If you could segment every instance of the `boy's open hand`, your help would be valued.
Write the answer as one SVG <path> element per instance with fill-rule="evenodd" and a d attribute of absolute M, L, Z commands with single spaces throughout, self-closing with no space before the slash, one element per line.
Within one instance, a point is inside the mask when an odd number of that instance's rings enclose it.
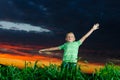
<path fill-rule="evenodd" d="M 94 25 L 92 29 L 95 30 L 99 29 L 99 24 L 98 23 L 94 24 Z"/>
<path fill-rule="evenodd" d="M 39 52 L 40 54 L 44 52 L 44 50 L 39 50 Z"/>
<path fill-rule="evenodd" d="M 47 51 L 47 52 L 44 50 L 39 50 L 39 54 L 43 53 L 47 54 L 51 54 L 52 53 Z"/>

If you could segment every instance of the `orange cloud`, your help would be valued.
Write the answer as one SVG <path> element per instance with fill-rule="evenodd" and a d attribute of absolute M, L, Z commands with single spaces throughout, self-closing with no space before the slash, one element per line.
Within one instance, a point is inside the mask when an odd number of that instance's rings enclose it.
<path fill-rule="evenodd" d="M 25 67 L 25 63 L 26 61 L 28 65 L 32 67 L 34 66 L 36 60 L 37 61 L 38 61 L 37 65 L 40 66 L 44 64 L 45 65 L 49 65 L 50 63 L 53 64 L 60 65 L 62 61 L 60 59 L 56 58 L 52 58 L 49 56 L 45 57 L 47 56 L 42 56 L 40 55 L 36 52 L 33 53 L 35 54 L 31 54 L 30 51 L 34 51 L 32 50 L 37 49 L 43 48 L 43 46 L 37 46 L 25 45 L 27 46 L 22 45 L 18 45 L 2 44 L 0 42 L 1 47 L 0 45 L 0 64 L 7 65 L 11 65 L 21 68 Z M 79 65 L 81 65 L 81 69 L 83 72 L 90 73 L 94 72 L 95 69 L 100 69 L 102 66 L 103 68 L 103 66 L 99 64 L 95 64 L 87 63 L 79 62 Z M 23 51 L 25 50 L 28 52 Z"/>

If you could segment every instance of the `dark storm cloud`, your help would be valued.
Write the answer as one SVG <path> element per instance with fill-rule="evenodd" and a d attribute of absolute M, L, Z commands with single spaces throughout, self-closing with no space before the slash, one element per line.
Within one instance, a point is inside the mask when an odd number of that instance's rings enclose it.
<path fill-rule="evenodd" d="M 61 27 L 65 28 L 75 26 L 73 25 L 77 26 L 74 28 L 78 28 L 78 26 L 86 27 L 87 26 L 96 22 L 103 22 L 108 20 L 112 18 L 111 17 L 115 19 L 116 18 L 118 19 L 119 14 L 119 10 L 118 5 L 119 1 L 116 2 L 114 1 L 95 0 L 64 0 L 66 1 L 60 0 L 1 0 L 1 17 L 14 19 L 19 20 L 28 21 L 36 23 L 38 23 L 38 22 L 42 24 L 56 25 L 57 27 Z"/>
<path fill-rule="evenodd" d="M 112 1 L 114 0 L 0 0 L 0 20 L 14 21 L 19 22 L 30 23 L 36 25 L 45 25 L 46 27 L 47 28 L 53 30 L 56 34 L 60 35 L 59 37 L 63 36 L 65 33 L 66 32 L 73 31 L 76 35 L 77 39 L 84 35 L 93 25 L 94 23 L 99 22 L 100 24 L 100 30 L 98 31 L 90 37 L 88 43 L 92 44 L 93 42 L 98 44 L 99 43 L 100 45 L 106 43 L 106 45 L 111 46 L 111 44 L 115 46 L 120 47 L 115 43 L 119 42 L 120 38 L 118 37 L 120 33 L 118 25 L 119 27 L 120 18 L 119 20 L 120 14 L 120 7 L 119 5 L 120 1 L 118 0 Z M 31 40 L 39 40 L 38 38 L 42 36 L 40 35 L 35 34 L 35 35 L 36 36 L 32 36 L 33 39 Z M 19 36 L 26 36 L 21 33 L 20 32 Z M 48 36 L 46 39 L 48 38 L 51 39 Z M 9 34 L 12 35 L 13 33 Z M 8 33 L 10 33 L 9 30 Z M 34 35 L 34 34 L 30 33 L 33 35 Z M 15 37 L 12 38 L 15 39 Z"/>

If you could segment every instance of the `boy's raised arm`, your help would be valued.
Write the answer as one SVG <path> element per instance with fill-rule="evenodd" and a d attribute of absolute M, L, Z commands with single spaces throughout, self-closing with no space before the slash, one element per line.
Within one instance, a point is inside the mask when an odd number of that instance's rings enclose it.
<path fill-rule="evenodd" d="M 79 40 L 83 43 L 87 37 L 91 35 L 92 32 L 98 29 L 99 29 L 99 24 L 97 23 L 98 24 L 94 24 L 94 26 L 89 30 L 91 31 L 87 31 L 89 32 L 83 36 L 83 37 Z"/>
<path fill-rule="evenodd" d="M 39 53 L 46 52 L 44 51 L 49 51 L 60 50 L 59 47 L 50 47 L 52 48 L 48 48 L 39 50 Z"/>

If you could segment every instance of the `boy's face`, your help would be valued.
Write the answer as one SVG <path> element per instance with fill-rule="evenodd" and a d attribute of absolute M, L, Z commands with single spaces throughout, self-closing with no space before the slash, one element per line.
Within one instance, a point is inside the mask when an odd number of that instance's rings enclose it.
<path fill-rule="evenodd" d="M 75 37 L 73 33 L 68 33 L 66 36 L 65 40 L 68 42 L 72 42 L 75 41 Z"/>

